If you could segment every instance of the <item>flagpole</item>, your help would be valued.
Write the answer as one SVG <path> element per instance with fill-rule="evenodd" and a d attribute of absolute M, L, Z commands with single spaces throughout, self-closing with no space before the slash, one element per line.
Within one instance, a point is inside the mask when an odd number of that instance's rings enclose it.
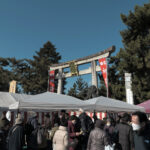
<path fill-rule="evenodd" d="M 107 72 L 107 97 L 109 97 L 109 93 L 108 80 L 108 67 L 107 62 L 107 58 L 106 56 L 106 60 Z"/>

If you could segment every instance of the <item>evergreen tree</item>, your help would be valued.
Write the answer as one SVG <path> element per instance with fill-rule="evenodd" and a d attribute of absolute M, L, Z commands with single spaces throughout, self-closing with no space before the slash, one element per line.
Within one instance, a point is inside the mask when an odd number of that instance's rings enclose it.
<path fill-rule="evenodd" d="M 69 95 L 83 100 L 87 97 L 88 83 L 83 80 L 83 78 L 79 77 L 78 79 L 77 77 L 77 81 L 73 84 L 73 87 L 69 89 L 68 94 Z"/>
<path fill-rule="evenodd" d="M 134 98 L 135 103 L 139 103 L 146 100 L 150 98 L 150 83 L 149 85 L 150 77 L 150 3 L 148 4 L 143 5 L 145 6 L 136 6 L 134 12 L 129 11 L 129 15 L 120 14 L 123 22 L 127 27 L 128 28 L 120 32 L 123 40 L 124 48 L 121 48 L 118 54 L 114 57 L 112 59 L 110 63 L 112 64 L 111 71 L 110 84 L 111 82 L 111 95 L 113 95 L 113 97 L 117 97 L 120 99 L 125 99 L 125 87 L 124 76 L 125 72 L 131 73 L 132 75 L 132 87 Z"/>
<path fill-rule="evenodd" d="M 77 92 L 78 94 L 84 89 L 88 88 L 88 83 L 84 81 L 82 77 L 80 76 L 75 83 L 76 83 L 77 87 Z"/>
<path fill-rule="evenodd" d="M 9 89 L 9 82 L 12 80 L 16 80 L 17 82 L 17 92 L 19 92 L 31 94 L 36 94 L 44 92 L 46 92 L 48 88 L 48 71 L 51 64 L 55 64 L 58 63 L 61 58 L 60 54 L 57 52 L 55 47 L 52 43 L 48 41 L 48 42 L 44 44 L 43 48 L 40 48 L 40 51 L 36 51 L 36 55 L 34 55 L 32 60 L 30 59 L 22 59 L 18 60 L 15 58 L 9 58 L 3 59 L 5 58 L 0 58 L 0 90 L 3 91 L 8 91 Z M 63 83 L 64 87 L 63 88 L 63 93 L 64 93 L 66 81 L 64 78 Z M 56 84 L 55 89 L 55 93 L 57 89 L 57 84 L 58 82 L 56 79 L 55 84 Z"/>
<path fill-rule="evenodd" d="M 77 97 L 77 87 L 76 83 L 74 83 L 72 89 L 71 87 L 68 91 L 68 95 L 75 97 Z"/>
<path fill-rule="evenodd" d="M 44 92 L 46 92 L 48 87 L 48 71 L 51 64 L 55 64 L 58 63 L 61 58 L 60 54 L 57 52 L 55 47 L 52 43 L 48 41 L 48 42 L 44 44 L 43 48 L 40 48 L 40 51 L 36 51 L 36 55 L 34 57 L 33 55 L 33 60 L 28 60 L 29 64 L 26 66 L 27 72 L 28 70 L 27 76 L 29 77 L 26 81 L 26 77 L 24 80 L 24 83 L 27 81 L 28 84 L 26 85 L 27 84 L 23 84 L 23 88 L 25 89 L 25 92 L 29 93 L 36 94 Z M 25 87 L 28 86 L 29 88 Z M 56 88 L 57 90 L 57 85 Z"/>
<path fill-rule="evenodd" d="M 0 58 L 0 91 L 5 91 L 6 93 L 9 89 L 9 84 L 12 79 L 12 74 L 8 69 L 9 63 L 7 59 L 8 58 Z"/>

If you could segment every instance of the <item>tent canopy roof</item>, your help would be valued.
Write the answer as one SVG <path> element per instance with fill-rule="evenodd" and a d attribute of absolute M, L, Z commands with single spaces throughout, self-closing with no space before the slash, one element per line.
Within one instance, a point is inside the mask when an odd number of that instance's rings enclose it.
<path fill-rule="evenodd" d="M 61 94 L 54 93 L 48 92 L 44 92 L 46 93 L 38 94 L 22 101 L 17 102 L 9 106 L 11 107 L 8 108 L 13 109 L 24 109 L 41 110 L 50 110 L 67 109 L 77 109 L 84 104 L 83 101 L 80 100 L 76 98 L 69 96 Z"/>
<path fill-rule="evenodd" d="M 86 109 L 90 109 L 90 108 L 94 110 L 101 111 L 118 111 L 116 112 L 126 111 L 130 112 L 137 111 L 144 111 L 144 108 L 142 107 L 137 106 L 133 105 L 127 103 L 122 101 L 109 98 L 101 96 L 99 97 L 95 97 L 97 98 L 90 99 L 84 102 L 87 104 L 88 104 L 86 107 Z M 89 105 L 89 108 L 88 106 Z"/>
<path fill-rule="evenodd" d="M 55 93 L 47 92 L 35 95 L 17 94 L 10 93 L 6 92 L 0 92 L 0 109 L 8 109 L 32 110 L 36 110 L 40 111 L 46 110 L 44 111 L 57 110 L 63 109 L 70 110 L 77 110 L 80 108 L 84 108 L 85 110 L 92 111 L 94 110 L 99 111 L 111 111 L 120 112 L 125 111 L 129 112 L 138 111 L 144 111 L 144 108 L 139 106 L 132 105 L 125 102 L 109 98 L 105 97 L 102 96 L 91 99 L 90 100 L 82 101 L 76 98 L 69 96 Z"/>
<path fill-rule="evenodd" d="M 19 101 L 21 101 L 30 97 L 31 97 L 31 95 L 21 94 L 15 94 L 17 93 L 13 94 L 15 93 L 4 92 L 0 92 L 0 108 L 4 110 L 9 108 L 10 105 L 15 103 Z"/>

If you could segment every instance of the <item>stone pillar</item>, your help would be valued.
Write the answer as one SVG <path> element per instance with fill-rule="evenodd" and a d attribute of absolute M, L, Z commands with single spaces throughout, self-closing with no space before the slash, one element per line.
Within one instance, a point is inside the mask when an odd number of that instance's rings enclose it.
<path fill-rule="evenodd" d="M 131 74 L 129 73 L 125 73 L 125 80 L 126 94 L 126 99 L 127 103 L 132 104 L 134 104 L 133 95 L 132 89 L 132 85 Z"/>
<path fill-rule="evenodd" d="M 91 63 L 91 67 L 92 77 L 92 85 L 96 86 L 96 89 L 98 87 L 97 78 L 96 65 L 96 61 L 92 61 Z"/>
<path fill-rule="evenodd" d="M 57 92 L 58 94 L 62 94 L 62 68 L 60 68 L 58 74 L 58 85 Z"/>

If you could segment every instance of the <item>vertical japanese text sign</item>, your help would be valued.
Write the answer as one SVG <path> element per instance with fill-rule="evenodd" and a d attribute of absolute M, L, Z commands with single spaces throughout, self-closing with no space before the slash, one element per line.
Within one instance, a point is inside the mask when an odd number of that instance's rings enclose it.
<path fill-rule="evenodd" d="M 106 87 L 107 89 L 108 87 L 107 83 L 108 85 L 107 78 L 107 63 L 106 58 L 102 58 L 98 60 L 99 62 L 102 73 Z"/>

